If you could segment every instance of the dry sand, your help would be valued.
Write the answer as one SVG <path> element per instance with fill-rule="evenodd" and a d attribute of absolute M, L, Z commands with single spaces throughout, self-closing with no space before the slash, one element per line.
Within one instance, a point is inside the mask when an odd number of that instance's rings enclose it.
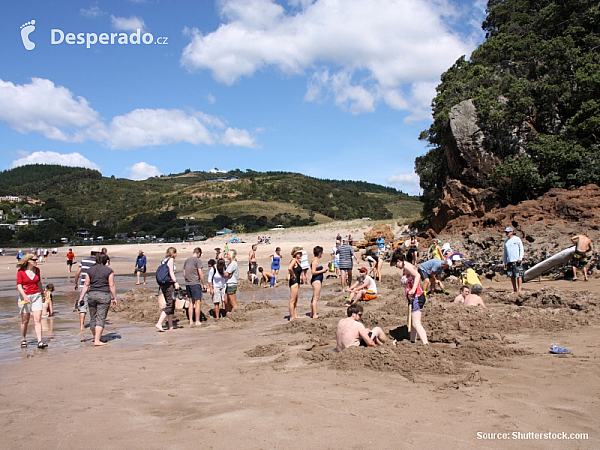
<path fill-rule="evenodd" d="M 437 293 L 426 303 L 423 322 L 432 344 L 429 348 L 406 341 L 406 307 L 400 296 L 399 272 L 386 266 L 378 298 L 364 305 L 366 327 L 381 326 L 399 345 L 349 349 L 339 354 L 333 352 L 336 323 L 346 314 L 337 279 L 326 280 L 319 308 L 320 320 L 306 317 L 291 323 L 286 322 L 288 290 L 285 281 L 275 290 L 255 288 L 247 283 L 240 283 L 240 311 L 216 322 L 211 316 L 202 327 L 188 327 L 181 310 L 176 313 L 182 328 L 161 334 L 152 327 L 158 316 L 153 275 L 146 286 L 132 286 L 132 280 L 121 282 L 120 306 L 118 312 L 111 311 L 106 332 L 117 334 L 122 338 L 98 349 L 86 342 L 76 348 L 59 351 L 53 346 L 44 352 L 28 348 L 20 361 L 1 364 L 2 405 L 2 448 L 244 448 L 255 449 L 358 448 L 488 448 L 583 449 L 600 447 L 599 364 L 600 284 L 597 278 L 589 282 L 545 281 L 525 284 L 525 292 L 519 296 L 509 293 L 509 282 L 484 282 L 486 309 L 450 304 L 450 298 Z M 311 253 L 313 245 L 322 245 L 328 254 L 338 231 L 361 239 L 366 223 L 358 222 L 271 232 L 273 245 L 259 245 L 258 264 L 269 268 L 268 256 L 278 246 L 282 247 L 284 274 L 291 248 L 300 243 Z M 111 263 L 117 274 L 131 274 L 138 249 L 142 247 L 148 256 L 150 270 L 155 268 L 168 245 L 151 244 L 110 246 Z M 66 275 L 65 249 L 41 266 L 45 283 Z M 515 439 L 518 433 L 587 433 L 588 439 Z M 302 286 L 298 313 L 308 314 L 311 288 Z M 206 257 L 213 257 L 215 244 L 225 244 L 223 238 L 200 243 Z M 547 352 L 553 341 L 572 350 L 572 355 L 552 355 Z M 246 267 L 249 244 L 229 245 L 239 251 L 240 268 Z M 178 245 L 180 267 L 195 245 Z M 0 275 L 0 282 L 13 283 L 14 269 Z M 489 438 L 492 433 L 508 433 L 506 440 Z M 90 249 L 75 248 L 77 260 Z M 204 301 L 203 312 L 209 317 L 209 302 Z M 454 297 L 459 285 L 448 283 Z"/>

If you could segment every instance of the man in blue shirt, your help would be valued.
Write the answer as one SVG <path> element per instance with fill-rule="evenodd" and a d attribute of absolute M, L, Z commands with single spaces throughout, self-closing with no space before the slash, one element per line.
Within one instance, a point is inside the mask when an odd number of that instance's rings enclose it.
<path fill-rule="evenodd" d="M 522 284 L 523 272 L 522 261 L 524 254 L 524 250 L 522 242 L 520 238 L 514 235 L 514 231 L 512 227 L 508 226 L 505 230 L 507 237 L 504 243 L 503 263 L 504 268 L 507 272 L 507 276 L 511 278 L 514 293 L 522 291 Z"/>
<path fill-rule="evenodd" d="M 432 291 L 435 291 L 436 282 L 440 286 L 444 294 L 448 295 L 450 293 L 445 289 L 441 279 L 441 275 L 443 270 L 452 266 L 452 261 L 448 259 L 441 260 L 433 258 L 419 265 L 418 271 L 423 281 L 423 290 L 427 293 L 431 284 Z"/>

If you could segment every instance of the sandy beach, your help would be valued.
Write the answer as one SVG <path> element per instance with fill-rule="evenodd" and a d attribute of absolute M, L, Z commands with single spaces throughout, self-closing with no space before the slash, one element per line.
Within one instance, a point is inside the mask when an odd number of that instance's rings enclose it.
<path fill-rule="evenodd" d="M 381 326 L 388 335 L 399 340 L 377 348 L 356 348 L 334 353 L 336 323 L 346 315 L 338 279 L 325 279 L 317 320 L 308 318 L 312 287 L 302 285 L 298 310 L 300 319 L 291 323 L 286 320 L 289 291 L 285 278 L 277 289 L 261 289 L 242 282 L 238 293 L 239 311 L 217 321 L 208 314 L 212 303 L 205 297 L 202 309 L 209 319 L 200 327 L 188 327 L 181 310 L 177 312 L 180 328 L 160 334 L 153 326 L 159 314 L 155 295 L 157 287 L 152 273 L 146 286 L 135 286 L 134 261 L 140 248 L 147 254 L 149 271 L 153 273 L 169 244 L 109 245 L 121 305 L 118 312 L 109 311 L 108 346 L 93 348 L 89 331 L 81 332 L 75 327 L 77 315 L 64 307 L 53 322 L 59 333 L 47 332 L 48 350 L 25 349 L 15 358 L 0 360 L 2 448 L 75 448 L 130 449 L 167 448 L 329 449 L 464 448 L 590 449 L 600 447 L 599 331 L 600 281 L 592 276 L 590 283 L 546 280 L 525 283 L 523 294 L 510 294 L 510 281 L 484 281 L 484 300 L 488 308 L 471 308 L 450 303 L 458 292 L 459 282 L 446 282 L 452 295 L 435 294 L 427 300 L 422 321 L 432 344 L 428 347 L 406 341 L 406 307 L 398 270 L 385 265 L 377 299 L 363 303 L 366 327 Z M 312 255 L 314 245 L 324 246 L 326 262 L 338 232 L 360 240 L 373 223 L 356 221 L 269 232 L 272 244 L 257 247 L 258 266 L 270 267 L 269 255 L 280 245 L 283 257 L 281 274 L 285 274 L 292 246 L 301 245 Z M 54 282 L 65 306 L 74 295 L 66 264 L 66 247 L 40 266 L 44 283 Z M 203 262 L 214 256 L 214 247 L 225 245 L 226 237 L 196 243 L 176 244 L 178 273 L 196 245 L 203 249 Z M 16 295 L 14 257 L 6 255 L 0 277 L 3 300 L 12 303 Z M 239 235 L 246 243 L 228 245 L 238 251 L 241 277 L 245 275 L 249 250 L 257 235 Z M 568 356 L 548 353 L 551 342 L 572 350 Z M 12 317 L 2 318 L 4 330 L 18 328 L 16 309 Z M 77 260 L 89 253 L 90 247 L 74 247 Z M 18 348 L 18 334 L 14 342 L 5 344 Z"/>

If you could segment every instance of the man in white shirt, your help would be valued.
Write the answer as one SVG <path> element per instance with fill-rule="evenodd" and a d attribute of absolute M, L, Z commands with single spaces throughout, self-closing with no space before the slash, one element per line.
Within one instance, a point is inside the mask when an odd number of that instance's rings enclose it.
<path fill-rule="evenodd" d="M 505 231 L 507 238 L 504 243 L 503 263 L 504 268 L 507 272 L 507 276 L 511 278 L 514 293 L 522 291 L 522 284 L 523 272 L 522 261 L 524 254 L 524 250 L 522 242 L 520 238 L 514 235 L 514 231 L 512 227 L 505 227 Z"/>
<path fill-rule="evenodd" d="M 345 306 L 349 306 L 358 302 L 359 298 L 364 301 L 374 300 L 377 296 L 377 289 L 375 281 L 371 276 L 367 275 L 368 269 L 362 266 L 359 270 L 359 279 L 350 287 L 348 300 Z"/>

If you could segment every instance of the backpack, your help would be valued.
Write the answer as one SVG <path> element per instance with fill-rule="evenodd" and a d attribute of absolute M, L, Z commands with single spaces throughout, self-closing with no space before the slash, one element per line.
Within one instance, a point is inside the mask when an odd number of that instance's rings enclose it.
<path fill-rule="evenodd" d="M 170 258 L 166 258 L 160 265 L 157 269 L 156 272 L 156 280 L 159 285 L 160 285 L 171 282 L 171 277 L 169 272 L 169 268 L 167 262 L 168 262 Z"/>

